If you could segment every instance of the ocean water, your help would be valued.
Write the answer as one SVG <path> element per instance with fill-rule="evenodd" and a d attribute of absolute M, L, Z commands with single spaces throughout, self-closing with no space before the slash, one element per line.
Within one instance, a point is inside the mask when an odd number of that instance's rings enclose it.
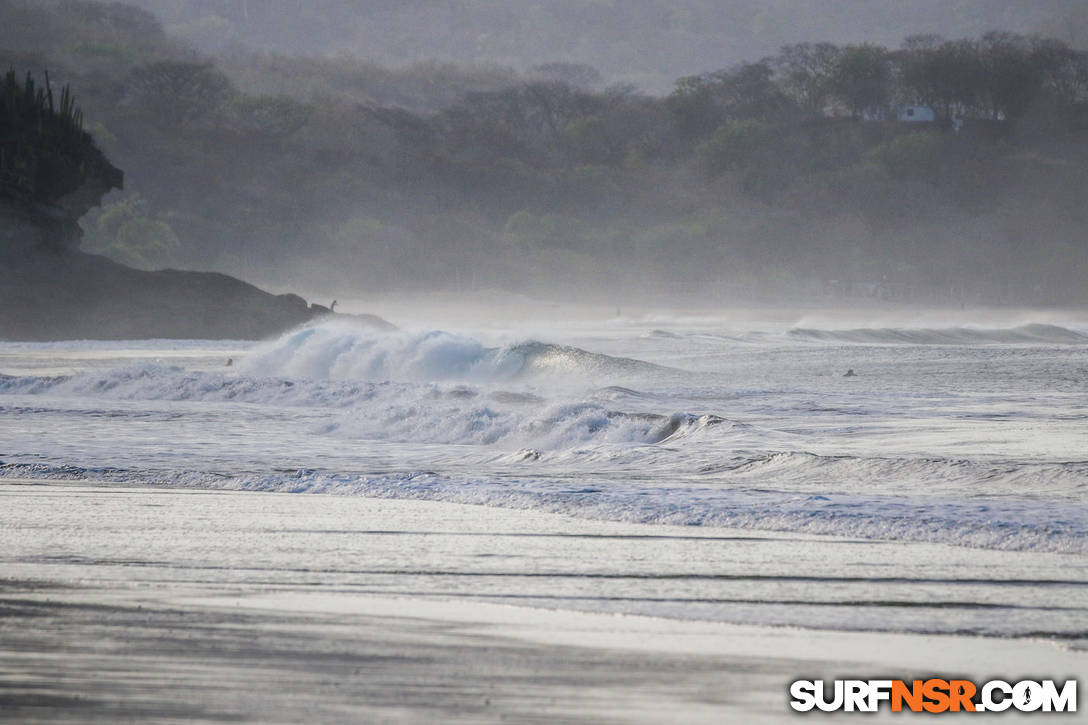
<path fill-rule="evenodd" d="M 263 343 L 188 341 L 0 343 L 0 477 L 115 481 L 133 484 L 435 500 L 566 513 L 584 519 L 830 535 L 899 544 L 924 543 L 1046 557 L 1047 566 L 1066 573 L 1062 602 L 1072 612 L 1066 631 L 1088 630 L 1088 319 L 960 326 L 827 324 L 738 321 L 724 317 L 597 319 L 524 333 L 516 325 L 379 331 L 336 320 L 304 328 Z M 787 615 L 775 623 L 807 623 Z M 1003 631 L 998 617 L 987 631 Z"/>

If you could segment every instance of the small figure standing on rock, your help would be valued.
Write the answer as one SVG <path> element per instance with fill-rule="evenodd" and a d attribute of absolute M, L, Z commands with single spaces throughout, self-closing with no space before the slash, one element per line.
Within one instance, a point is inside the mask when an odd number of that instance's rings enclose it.
<path fill-rule="evenodd" d="M 843 377 L 855 377 L 856 375 L 855 371 L 852 369 L 848 369 L 846 373 L 845 373 Z"/>

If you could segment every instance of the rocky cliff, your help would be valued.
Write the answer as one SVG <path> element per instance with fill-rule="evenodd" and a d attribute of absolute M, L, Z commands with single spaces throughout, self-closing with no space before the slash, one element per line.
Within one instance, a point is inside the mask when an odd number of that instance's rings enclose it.
<path fill-rule="evenodd" d="M 21 82 L 11 70 L 0 86 L 0 340 L 19 340 L 173 338 L 256 339 L 269 336 L 329 313 L 325 307 L 308 305 L 299 295 L 273 295 L 224 274 L 166 270 L 150 272 L 132 269 L 103 257 L 81 253 L 79 218 L 98 204 L 106 193 L 123 185 L 123 172 L 111 165 L 82 128 L 82 118 L 66 87 L 56 100 L 48 81 L 40 88 L 29 76 Z M 384 321 L 364 316 L 361 321 L 383 326 Z"/>

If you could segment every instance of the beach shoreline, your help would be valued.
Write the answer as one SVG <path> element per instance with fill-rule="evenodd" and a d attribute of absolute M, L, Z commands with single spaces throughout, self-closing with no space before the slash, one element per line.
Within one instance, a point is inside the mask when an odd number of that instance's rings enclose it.
<path fill-rule="evenodd" d="M 186 721 L 573 722 L 776 722 L 794 719 L 786 697 L 790 681 L 817 677 L 955 675 L 979 681 L 992 677 L 1073 676 L 1086 670 L 1088 653 L 1044 639 L 854 632 L 732 624 L 611 612 L 512 605 L 485 589 L 467 569 L 511 554 L 510 547 L 523 547 L 525 574 L 532 574 L 532 536 L 545 537 L 557 557 L 574 557 L 580 546 L 601 546 L 594 536 L 611 537 L 637 553 L 637 536 L 653 536 L 657 547 L 702 545 L 706 552 L 789 545 L 794 537 L 770 534 L 754 545 L 753 532 L 605 523 L 549 514 L 420 501 L 149 488 L 68 482 L 7 479 L 0 484 L 5 511 L 0 666 L 4 674 L 0 713 L 24 721 Z M 642 571 L 647 562 L 613 560 L 601 560 L 596 569 Z M 829 537 L 805 537 L 807 547 L 836 546 Z M 315 537 L 303 540 L 290 531 L 310 526 Z M 323 542 L 331 550 L 305 550 L 304 541 Z M 338 555 L 351 566 L 324 565 Z M 599 586 L 583 576 L 582 591 Z M 537 562 L 539 575 L 555 562 Z"/>

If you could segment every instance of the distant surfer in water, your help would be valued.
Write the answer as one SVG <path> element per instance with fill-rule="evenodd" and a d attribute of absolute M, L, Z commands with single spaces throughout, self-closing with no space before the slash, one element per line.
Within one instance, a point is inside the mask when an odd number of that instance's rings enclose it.
<path fill-rule="evenodd" d="M 845 372 L 844 377 L 855 377 L 856 375 L 855 371 L 852 369 L 848 369 L 846 373 Z"/>
<path fill-rule="evenodd" d="M 229 357 L 226 363 L 226 367 L 227 365 L 228 367 L 233 365 L 233 359 Z"/>
<path fill-rule="evenodd" d="M 337 300 L 334 299 L 331 304 L 329 309 L 330 313 L 331 313 L 335 312 L 335 308 L 337 305 Z"/>

